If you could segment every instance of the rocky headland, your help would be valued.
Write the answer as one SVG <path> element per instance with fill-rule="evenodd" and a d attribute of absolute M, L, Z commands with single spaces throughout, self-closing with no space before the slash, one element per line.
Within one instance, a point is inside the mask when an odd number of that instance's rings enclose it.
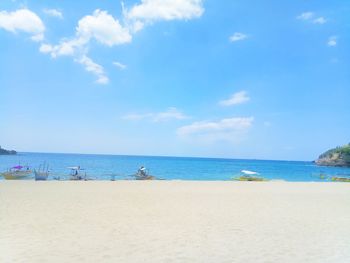
<path fill-rule="evenodd" d="M 17 154 L 17 152 L 13 150 L 8 150 L 1 148 L 1 145 L 0 148 L 0 155 L 13 155 Z"/>
<path fill-rule="evenodd" d="M 323 166 L 331 166 L 346 167 L 350 167 L 350 142 L 349 144 L 331 149 L 320 155 L 318 159 L 314 162 L 318 165 Z"/>

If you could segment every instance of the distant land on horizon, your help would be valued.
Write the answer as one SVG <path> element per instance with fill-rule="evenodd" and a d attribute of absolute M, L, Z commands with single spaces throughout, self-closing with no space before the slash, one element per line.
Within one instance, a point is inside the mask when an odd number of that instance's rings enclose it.
<path fill-rule="evenodd" d="M 0 146 L 0 155 L 16 155 L 17 153 L 16 151 L 12 150 L 8 150 L 4 149 Z"/>

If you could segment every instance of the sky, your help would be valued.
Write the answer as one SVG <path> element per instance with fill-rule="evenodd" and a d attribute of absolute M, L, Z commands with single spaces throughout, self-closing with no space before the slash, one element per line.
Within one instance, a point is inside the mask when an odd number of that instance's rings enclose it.
<path fill-rule="evenodd" d="M 327 149 L 350 142 L 350 2 L 341 0 L 300 0 L 290 1 L 262 0 L 124 0 L 55 1 L 51 0 L 0 0 L 0 146 L 18 151 L 173 156 L 189 156 L 253 159 L 294 160 L 313 160 Z"/>

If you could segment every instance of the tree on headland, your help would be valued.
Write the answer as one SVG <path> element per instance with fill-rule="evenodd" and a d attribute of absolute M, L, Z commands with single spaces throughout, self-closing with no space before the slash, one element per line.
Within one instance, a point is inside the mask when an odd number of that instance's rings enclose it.
<path fill-rule="evenodd" d="M 3 149 L 0 145 L 0 155 L 13 155 L 17 154 L 17 152 L 13 150 L 9 150 Z"/>
<path fill-rule="evenodd" d="M 350 167 L 350 143 L 348 144 L 343 146 L 339 146 L 335 148 L 331 149 L 320 155 L 316 162 L 318 165 L 331 166 L 339 166 Z"/>

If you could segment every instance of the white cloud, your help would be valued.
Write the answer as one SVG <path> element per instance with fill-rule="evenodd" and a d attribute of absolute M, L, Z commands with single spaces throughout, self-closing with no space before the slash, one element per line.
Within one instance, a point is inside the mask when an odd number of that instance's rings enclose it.
<path fill-rule="evenodd" d="M 52 48 L 54 48 L 50 45 L 46 44 L 41 44 L 40 48 L 39 49 L 40 52 L 45 53 L 50 53 L 52 52 Z"/>
<path fill-rule="evenodd" d="M 305 12 L 296 17 L 298 18 L 297 19 L 306 21 L 310 21 L 314 24 L 325 24 L 327 21 L 327 19 L 321 16 L 321 17 L 314 18 L 315 16 L 316 15 L 312 12 Z"/>
<path fill-rule="evenodd" d="M 205 121 L 195 122 L 189 125 L 184 126 L 178 129 L 178 134 L 181 135 L 185 135 L 203 133 L 213 132 L 230 131 L 244 130 L 251 127 L 254 119 L 253 117 L 235 117 L 233 118 L 223 119 L 219 121 L 215 122 Z"/>
<path fill-rule="evenodd" d="M 141 3 L 134 6 L 129 10 L 131 11 L 125 10 L 126 18 L 136 20 L 150 22 L 160 20 L 187 20 L 200 17 L 203 13 L 204 9 L 202 5 L 202 0 L 141 0 Z"/>
<path fill-rule="evenodd" d="M 44 39 L 44 34 L 40 33 L 41 34 L 33 35 L 31 38 L 31 40 L 35 42 L 42 42 Z"/>
<path fill-rule="evenodd" d="M 122 117 L 123 119 L 128 120 L 136 121 L 139 120 L 149 120 L 153 122 L 163 122 L 173 120 L 182 120 L 190 118 L 184 114 L 176 108 L 175 107 L 171 107 L 166 110 L 167 111 L 156 113 L 135 114 L 129 114 Z"/>
<path fill-rule="evenodd" d="M 229 38 L 230 42 L 234 42 L 246 39 L 248 36 L 245 34 L 237 32 L 236 32 Z"/>
<path fill-rule="evenodd" d="M 127 67 L 128 66 L 119 62 L 115 61 L 114 63 L 113 61 L 113 65 L 114 65 L 118 68 L 122 70 L 126 69 Z"/>
<path fill-rule="evenodd" d="M 13 33 L 24 32 L 30 34 L 33 41 L 42 41 L 44 38 L 45 26 L 40 17 L 33 12 L 27 9 L 20 9 L 12 12 L 0 11 L 0 28 L 2 28 Z"/>
<path fill-rule="evenodd" d="M 195 122 L 189 125 L 184 126 L 177 129 L 177 134 L 182 137 L 190 137 L 194 136 L 207 142 L 224 141 L 238 142 L 242 137 L 252 126 L 254 119 L 253 117 L 236 117 L 232 118 L 223 119 L 218 121 L 205 121 Z"/>
<path fill-rule="evenodd" d="M 70 40 L 62 40 L 60 44 L 56 45 L 45 44 L 41 44 L 39 51 L 43 53 L 50 54 L 52 58 L 55 58 L 61 56 L 76 56 L 79 54 L 83 54 L 87 51 L 83 48 L 87 43 L 84 41 L 86 40 L 82 41 L 81 39 L 74 39 Z"/>
<path fill-rule="evenodd" d="M 153 119 L 153 121 L 158 122 L 167 121 L 172 119 L 181 120 L 189 118 L 177 109 L 173 107 L 170 107 L 172 108 L 168 108 L 165 112 L 162 112 L 154 114 Z"/>
<path fill-rule="evenodd" d="M 122 117 L 122 119 L 127 120 L 133 121 L 137 121 L 149 118 L 152 118 L 153 114 L 149 113 L 145 114 L 128 114 Z"/>
<path fill-rule="evenodd" d="M 130 25 L 129 26 L 130 28 L 133 33 L 136 33 L 142 30 L 144 27 L 145 26 L 143 22 L 139 21 L 135 21 Z"/>
<path fill-rule="evenodd" d="M 56 9 L 43 9 L 43 12 L 48 15 L 54 17 L 61 19 L 63 19 L 63 15 L 62 12 Z"/>
<path fill-rule="evenodd" d="M 174 20 L 188 20 L 200 17 L 203 13 L 204 9 L 202 5 L 203 0 L 141 0 L 141 3 L 135 5 L 129 10 L 123 7 L 123 14 L 126 22 L 131 31 L 135 33 L 139 31 L 144 28 L 145 24 L 150 24 L 154 22 L 163 20 L 167 21 Z"/>
<path fill-rule="evenodd" d="M 297 15 L 297 19 L 302 20 L 309 20 L 313 18 L 314 17 L 314 13 L 312 12 L 305 12 L 303 13 L 298 16 Z"/>
<path fill-rule="evenodd" d="M 81 59 L 75 60 L 79 63 L 83 65 L 87 71 L 92 73 L 97 76 L 97 78 L 96 82 L 99 84 L 108 84 L 109 80 L 104 71 L 104 68 L 100 65 L 94 62 L 88 57 L 85 55 L 80 58 Z"/>
<path fill-rule="evenodd" d="M 93 15 L 84 16 L 83 18 L 79 20 L 76 30 L 76 36 L 71 40 L 64 39 L 57 45 L 44 44 L 40 47 L 40 51 L 44 53 L 50 53 L 53 58 L 60 56 L 73 56 L 82 53 L 86 53 L 86 47 L 92 39 L 95 39 L 99 42 L 105 45 L 110 46 L 125 44 L 131 42 L 132 38 L 127 28 L 121 26 L 118 20 L 115 19 L 105 11 L 95 10 Z"/>
<path fill-rule="evenodd" d="M 316 24 L 325 24 L 327 21 L 328 20 L 323 17 L 320 17 L 315 19 L 311 22 L 313 23 Z"/>
<path fill-rule="evenodd" d="M 102 44 L 107 46 L 111 46 L 125 44 L 131 42 L 132 38 L 128 29 L 122 26 L 117 19 L 115 19 L 105 11 L 95 10 L 93 15 L 88 15 L 79 20 L 75 37 L 71 39 L 62 39 L 59 44 L 55 45 L 45 44 L 47 43 L 41 45 L 39 50 L 43 53 L 50 54 L 52 58 L 56 58 L 60 56 L 73 56 L 75 61 L 83 65 L 87 71 L 96 75 L 97 79 L 96 83 L 101 84 L 107 84 L 109 80 L 104 71 L 102 66 L 92 61 L 92 59 L 87 56 L 89 43 L 93 39 Z"/>
<path fill-rule="evenodd" d="M 132 38 L 128 29 L 122 26 L 121 25 L 118 20 L 109 15 L 107 11 L 102 11 L 98 9 L 94 11 L 93 15 L 89 15 L 84 17 L 78 22 L 77 33 L 77 37 L 88 42 L 92 38 L 105 45 L 110 46 L 125 44 L 131 42 Z"/>
<path fill-rule="evenodd" d="M 246 91 L 241 91 L 233 94 L 232 95 L 229 99 L 220 101 L 219 104 L 222 106 L 231 106 L 245 103 L 249 101 L 250 99 L 250 97 L 248 96 Z"/>
<path fill-rule="evenodd" d="M 333 36 L 329 37 L 327 44 L 327 45 L 331 47 L 335 47 L 337 44 L 337 36 Z"/>
<path fill-rule="evenodd" d="M 133 6 L 128 11 L 122 2 L 123 14 L 123 25 L 106 11 L 95 10 L 92 15 L 87 15 L 80 19 L 76 28 L 76 33 L 74 37 L 69 39 L 62 39 L 58 44 L 54 45 L 47 43 L 43 43 L 40 47 L 40 52 L 51 55 L 52 59 L 61 56 L 72 56 L 74 60 L 84 65 L 87 71 L 96 72 L 96 70 L 88 70 L 92 68 L 98 69 L 104 72 L 102 66 L 93 62 L 94 65 L 98 65 L 98 67 L 92 67 L 92 60 L 87 57 L 90 40 L 96 40 L 97 42 L 110 47 L 130 43 L 132 40 L 132 34 L 142 30 L 147 23 L 151 23 L 160 20 L 187 20 L 201 16 L 204 11 L 202 4 L 202 0 L 141 0 L 141 3 Z M 107 83 L 108 79 L 104 73 L 102 75 L 96 74 L 98 76 L 105 76 L 102 78 L 98 78 L 97 82 L 103 84 Z M 118 62 L 112 63 L 123 70 L 126 66 Z"/>

